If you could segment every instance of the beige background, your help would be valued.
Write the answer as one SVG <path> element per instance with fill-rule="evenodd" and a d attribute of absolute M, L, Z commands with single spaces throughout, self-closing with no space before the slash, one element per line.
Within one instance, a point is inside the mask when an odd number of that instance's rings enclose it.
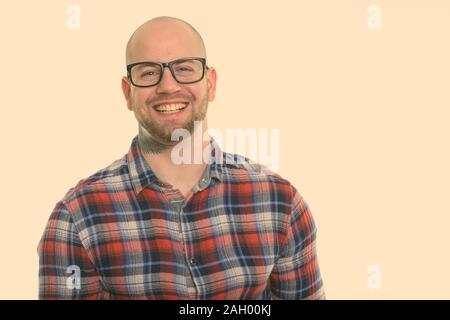
<path fill-rule="evenodd" d="M 124 47 L 132 31 L 145 20 L 160 15 L 176 16 L 191 22 L 204 37 L 210 65 L 215 66 L 219 75 L 216 101 L 209 107 L 210 128 L 280 128 L 280 173 L 296 185 L 310 206 L 318 226 L 318 251 L 328 299 L 450 298 L 450 258 L 449 149 L 450 1 L 440 1 L 316 1 L 79 1 L 16 1 L 3 4 L 0 16 L 1 60 L 1 156 L 0 299 L 36 299 L 38 287 L 38 259 L 36 247 L 52 208 L 71 186 L 126 153 L 137 128 L 134 115 L 126 109 L 119 81 L 124 72 Z M 371 3 L 381 7 L 381 31 L 369 30 L 366 25 L 367 8 Z M 81 29 L 71 31 L 66 27 L 67 8 L 71 3 L 81 7 Z M 381 288 L 373 291 L 367 285 L 371 264 L 381 269 Z"/>

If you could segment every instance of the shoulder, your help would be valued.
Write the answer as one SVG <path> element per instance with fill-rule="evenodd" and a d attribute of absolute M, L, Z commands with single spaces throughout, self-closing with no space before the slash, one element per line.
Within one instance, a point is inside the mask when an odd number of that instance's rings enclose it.
<path fill-rule="evenodd" d="M 290 181 L 279 174 L 273 171 L 268 167 L 241 155 L 224 152 L 223 161 L 221 165 L 222 174 L 225 182 L 238 183 L 250 183 L 257 184 L 266 188 L 270 187 L 271 189 L 275 188 L 279 191 L 283 191 L 287 193 L 291 193 L 293 197 L 297 191 Z"/>
<path fill-rule="evenodd" d="M 227 190 L 232 194 L 236 194 L 247 198 L 256 199 L 262 203 L 271 203 L 271 209 L 277 208 L 277 212 L 282 212 L 287 213 L 285 219 L 290 219 L 295 220 L 301 217 L 306 219 L 309 214 L 309 207 L 298 189 L 287 179 L 283 177 L 266 166 L 259 163 L 255 162 L 248 158 L 243 156 L 224 152 L 224 161 L 222 165 L 222 172 L 223 182 L 228 185 Z"/>
<path fill-rule="evenodd" d="M 78 181 L 76 185 L 70 188 L 66 193 L 61 201 L 63 204 L 68 205 L 73 201 L 80 197 L 90 194 L 97 191 L 104 191 L 113 190 L 115 186 L 123 186 L 124 182 L 129 179 L 127 162 L 126 161 L 126 156 L 123 157 L 114 161 L 109 165 Z"/>

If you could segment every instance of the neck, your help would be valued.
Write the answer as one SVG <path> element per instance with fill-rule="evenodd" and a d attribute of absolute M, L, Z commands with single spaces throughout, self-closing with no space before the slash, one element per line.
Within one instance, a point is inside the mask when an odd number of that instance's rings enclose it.
<path fill-rule="evenodd" d="M 164 144 L 154 140 L 148 133 L 139 130 L 139 144 L 145 160 L 152 170 L 161 181 L 171 184 L 175 189 L 179 189 L 184 195 L 188 194 L 198 181 L 206 168 L 207 164 L 203 159 L 204 150 L 209 147 L 210 143 L 208 139 L 204 141 L 203 137 L 207 129 L 206 124 L 204 120 L 204 128 L 200 128 L 194 129 L 190 139 L 186 139 L 173 145 Z M 182 150 L 182 157 L 184 161 L 182 163 L 174 157 L 180 156 L 180 150 Z M 199 152 L 201 155 L 201 162 L 198 158 Z"/>

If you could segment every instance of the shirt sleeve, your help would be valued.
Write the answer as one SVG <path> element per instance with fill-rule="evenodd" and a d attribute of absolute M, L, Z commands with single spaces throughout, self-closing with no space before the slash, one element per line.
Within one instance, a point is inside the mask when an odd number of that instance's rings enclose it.
<path fill-rule="evenodd" d="M 62 202 L 58 202 L 55 207 L 50 217 L 38 246 L 39 262 L 39 299 L 103 299 L 104 295 L 98 274 L 86 250 L 81 243 L 79 235 L 76 229 L 71 215 Z"/>
<path fill-rule="evenodd" d="M 294 188 L 294 192 L 290 222 L 282 246 L 279 257 L 276 262 L 270 276 L 270 283 L 272 295 L 272 299 L 280 299 L 297 300 L 306 299 L 310 300 L 325 299 L 325 293 L 319 267 L 316 249 L 316 236 L 317 230 L 312 216 L 308 206 L 298 192 Z"/>

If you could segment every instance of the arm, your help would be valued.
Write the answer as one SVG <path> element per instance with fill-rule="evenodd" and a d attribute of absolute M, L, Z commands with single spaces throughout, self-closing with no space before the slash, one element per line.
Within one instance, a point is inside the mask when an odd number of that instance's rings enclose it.
<path fill-rule="evenodd" d="M 38 247 L 39 261 L 39 299 L 102 299 L 103 293 L 101 288 L 100 279 L 93 264 L 81 242 L 70 214 L 62 202 L 58 202 L 51 215 L 41 239 Z"/>
<path fill-rule="evenodd" d="M 276 262 L 270 277 L 272 294 L 272 299 L 287 299 L 291 300 L 306 299 L 325 299 L 322 279 L 320 273 L 315 245 L 316 243 L 316 227 L 313 218 L 307 205 L 298 192 L 294 189 L 291 215 L 285 238 L 281 248 L 280 255 Z"/>

